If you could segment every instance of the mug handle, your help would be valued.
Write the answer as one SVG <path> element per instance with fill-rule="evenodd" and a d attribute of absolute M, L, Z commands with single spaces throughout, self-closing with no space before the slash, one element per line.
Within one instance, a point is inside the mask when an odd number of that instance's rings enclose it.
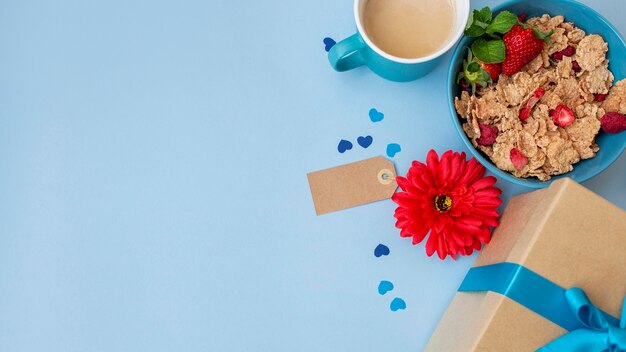
<path fill-rule="evenodd" d="M 355 33 L 355 34 L 335 44 L 330 50 L 328 54 L 328 58 L 331 65 L 337 72 L 342 72 L 354 69 L 365 64 L 365 60 L 363 54 L 363 50 L 366 46 L 366 45 L 359 33 Z"/>

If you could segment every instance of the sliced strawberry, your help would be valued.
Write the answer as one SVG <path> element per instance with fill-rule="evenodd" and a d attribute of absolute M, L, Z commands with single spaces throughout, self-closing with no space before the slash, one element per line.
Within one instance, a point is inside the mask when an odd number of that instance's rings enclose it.
<path fill-rule="evenodd" d="M 526 106 L 522 108 L 519 113 L 519 118 L 523 121 L 527 120 L 531 115 L 532 111 L 532 107 Z"/>
<path fill-rule="evenodd" d="M 594 100 L 597 102 L 603 102 L 608 94 L 603 94 L 599 93 L 594 95 Z"/>
<path fill-rule="evenodd" d="M 576 60 L 573 60 L 572 63 L 572 68 L 574 72 L 580 72 L 582 69 Z"/>
<path fill-rule="evenodd" d="M 525 106 L 521 109 L 519 114 L 519 118 L 523 121 L 527 120 L 531 115 L 532 114 L 532 110 L 534 107 L 540 100 L 545 94 L 545 90 L 540 87 L 534 91 L 533 95 L 527 102 Z"/>
<path fill-rule="evenodd" d="M 601 118 L 601 126 L 603 131 L 609 133 L 618 133 L 626 130 L 626 115 L 622 114 L 618 112 L 608 112 Z"/>
<path fill-rule="evenodd" d="M 494 144 L 499 131 L 498 127 L 485 124 L 479 124 L 480 129 L 481 133 L 481 137 L 476 140 L 477 144 L 485 146 L 490 146 Z"/>
<path fill-rule="evenodd" d="M 457 82 L 463 90 L 471 88 L 470 94 L 474 94 L 477 88 L 488 86 L 486 85 L 492 82 L 492 73 L 487 71 L 481 67 L 481 63 L 473 56 L 472 51 L 468 49 L 467 57 L 463 62 L 463 70 L 457 75 Z M 495 67 L 489 67 L 495 74 Z M 483 64 L 487 66 L 492 64 Z"/>
<path fill-rule="evenodd" d="M 520 150 L 516 148 L 512 148 L 510 151 L 510 159 L 515 169 L 519 170 L 524 168 L 528 163 L 528 159 Z"/>
<path fill-rule="evenodd" d="M 552 54 L 552 58 L 556 60 L 562 60 L 564 56 L 565 57 L 570 57 L 574 55 L 576 50 L 575 49 L 573 46 L 569 46 L 564 49 L 560 51 L 556 52 Z"/>
<path fill-rule="evenodd" d="M 559 103 L 555 109 L 552 118 L 554 123 L 563 128 L 570 125 L 574 122 L 575 118 L 573 111 L 565 105 Z"/>

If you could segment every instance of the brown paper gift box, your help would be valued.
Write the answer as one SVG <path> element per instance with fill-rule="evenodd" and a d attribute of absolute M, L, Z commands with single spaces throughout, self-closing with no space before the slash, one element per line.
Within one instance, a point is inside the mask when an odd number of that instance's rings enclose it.
<path fill-rule="evenodd" d="M 565 288 L 581 287 L 597 307 L 618 318 L 626 291 L 626 212 L 580 185 L 569 179 L 559 179 L 548 188 L 513 197 L 503 213 L 500 226 L 495 231 L 491 242 L 478 256 L 474 266 L 480 266 L 504 262 L 518 263 Z M 481 351 L 514 352 L 533 351 L 564 334 L 566 330 L 506 297 L 494 292 L 457 292 L 426 347 L 427 352 Z"/>

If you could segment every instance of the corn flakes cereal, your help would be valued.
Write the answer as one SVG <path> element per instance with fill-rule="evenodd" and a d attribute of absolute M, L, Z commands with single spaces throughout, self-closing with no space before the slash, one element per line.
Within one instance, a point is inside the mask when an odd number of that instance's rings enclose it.
<path fill-rule="evenodd" d="M 532 18 L 526 21 L 544 31 L 552 30 L 551 43 L 544 46 L 543 52 L 521 71 L 511 76 L 501 74 L 496 83 L 478 89 L 474 96 L 464 91 L 455 101 L 456 112 L 464 119 L 463 129 L 474 146 L 490 158 L 497 167 L 518 177 L 535 177 L 541 180 L 548 180 L 553 176 L 571 171 L 575 163 L 595 156 L 599 149 L 594 140 L 600 130 L 600 121 L 605 112 L 615 112 L 626 113 L 626 78 L 612 86 L 614 77 L 608 68 L 606 56 L 608 45 L 601 36 L 594 34 L 589 35 L 561 16 L 551 17 L 547 14 L 540 17 Z M 574 112 L 575 118 L 572 124 L 563 128 L 552 122 L 551 113 L 560 104 L 566 105 Z M 496 126 L 499 132 L 492 146 L 478 145 L 476 141 L 481 137 L 480 125 Z M 531 115 L 524 122 L 519 117 L 520 112 L 539 87 L 546 92 L 533 109 Z M 527 164 L 517 170 L 510 157 L 513 148 L 520 151 L 528 160 Z M 596 95 L 606 95 L 603 100 L 596 99 Z M 567 48 L 569 52 L 565 57 L 561 51 Z M 572 48 L 576 51 L 571 56 Z"/>

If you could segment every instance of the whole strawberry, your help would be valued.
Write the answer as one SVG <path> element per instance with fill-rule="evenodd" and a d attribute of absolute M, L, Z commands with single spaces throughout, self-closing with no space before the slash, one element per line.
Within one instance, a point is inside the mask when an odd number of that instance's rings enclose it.
<path fill-rule="evenodd" d="M 538 56 L 542 52 L 543 48 L 544 42 L 552 33 L 542 33 L 535 29 L 530 27 L 525 28 L 520 25 L 514 25 L 503 37 L 506 53 L 505 58 L 502 64 L 502 73 L 506 75 L 511 75 L 516 73 Z"/>
<path fill-rule="evenodd" d="M 498 78 L 501 72 L 501 64 L 499 63 L 486 63 L 479 61 L 478 62 L 481 68 L 489 74 L 492 81 L 496 81 Z"/>
<path fill-rule="evenodd" d="M 608 112 L 601 118 L 601 126 L 603 131 L 609 133 L 619 133 L 626 130 L 626 115 L 622 114 L 618 112 Z M 482 126 L 481 129 L 482 132 Z"/>
<path fill-rule="evenodd" d="M 489 64 L 481 62 L 475 59 L 470 49 L 468 51 L 467 58 L 463 62 L 463 70 L 457 75 L 457 82 L 463 90 L 466 90 L 472 94 L 475 94 L 477 88 L 484 87 L 489 83 L 493 82 L 493 80 L 497 79 L 500 73 L 500 64 Z"/>

